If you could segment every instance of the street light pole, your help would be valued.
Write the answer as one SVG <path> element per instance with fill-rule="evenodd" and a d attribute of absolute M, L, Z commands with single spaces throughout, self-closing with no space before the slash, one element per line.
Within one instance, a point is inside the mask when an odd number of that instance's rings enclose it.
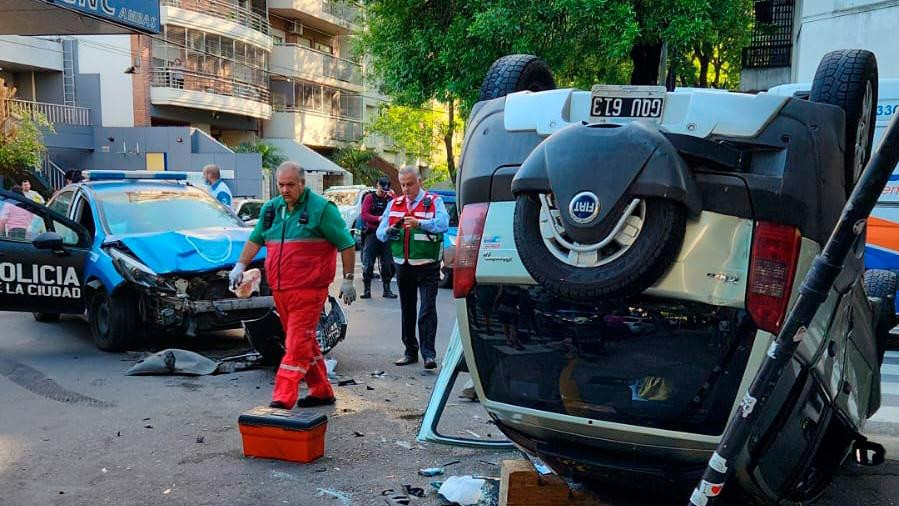
<path fill-rule="evenodd" d="M 895 116 L 889 125 L 878 150 L 871 158 L 844 207 L 839 220 L 821 254 L 816 257 L 800 288 L 800 295 L 782 326 L 777 338 L 771 345 L 753 381 L 738 408 L 732 416 L 717 448 L 710 459 L 699 484 L 692 493 L 689 504 L 693 506 L 707 506 L 715 503 L 733 470 L 733 462 L 745 446 L 759 412 L 766 403 L 794 354 L 819 306 L 824 302 L 831 287 L 842 270 L 844 262 L 853 245 L 865 229 L 866 221 L 899 159 L 899 125 Z"/>

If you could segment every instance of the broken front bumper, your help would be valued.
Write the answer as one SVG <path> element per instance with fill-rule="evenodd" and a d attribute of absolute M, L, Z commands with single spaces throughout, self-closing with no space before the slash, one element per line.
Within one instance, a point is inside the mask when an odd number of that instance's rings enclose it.
<path fill-rule="evenodd" d="M 157 295 L 145 297 L 144 317 L 146 321 L 168 328 L 181 327 L 189 335 L 198 330 L 206 330 L 240 328 L 242 320 L 257 318 L 274 307 L 273 296 L 259 296 L 242 299 L 234 298 L 211 300 L 192 300 L 186 297 Z"/>

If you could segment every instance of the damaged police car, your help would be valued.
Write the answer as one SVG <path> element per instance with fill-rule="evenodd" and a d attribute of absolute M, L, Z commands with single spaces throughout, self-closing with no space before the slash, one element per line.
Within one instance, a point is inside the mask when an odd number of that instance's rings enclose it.
<path fill-rule="evenodd" d="M 261 317 L 273 306 L 271 294 L 264 280 L 258 295 L 238 300 L 228 289 L 228 271 L 232 267 L 251 231 L 240 219 L 202 189 L 186 184 L 187 174 L 176 172 L 88 171 L 85 181 L 62 188 L 44 208 L 15 193 L 0 191 L 0 310 L 33 312 L 36 320 L 46 322 L 58 321 L 60 314 L 86 314 L 94 341 L 102 351 L 120 351 L 129 348 L 152 329 L 192 336 L 198 331 L 239 328 L 243 320 Z M 263 270 L 264 249 L 251 265 Z"/>

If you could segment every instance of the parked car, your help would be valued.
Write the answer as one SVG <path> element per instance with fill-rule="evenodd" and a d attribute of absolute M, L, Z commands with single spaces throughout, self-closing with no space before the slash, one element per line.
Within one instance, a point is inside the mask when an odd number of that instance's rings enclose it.
<path fill-rule="evenodd" d="M 441 266 L 439 286 L 443 288 L 452 288 L 453 264 L 457 235 L 459 217 L 456 202 L 456 192 L 449 190 L 430 190 L 431 192 L 441 196 L 449 216 L 449 227 L 447 231 L 443 236 L 444 246 L 443 257 L 441 261 Z"/>
<path fill-rule="evenodd" d="M 232 204 L 232 208 L 235 214 L 249 226 L 254 226 L 258 220 L 260 216 L 261 209 L 265 202 L 263 200 L 252 198 L 235 198 Z"/>
<path fill-rule="evenodd" d="M 237 216 L 202 189 L 184 183 L 186 173 L 133 171 L 85 171 L 85 181 L 63 187 L 44 208 L 9 192 L 0 192 L 1 213 L 15 213 L 31 222 L 20 235 L 0 235 L 0 277 L 5 282 L 0 293 L 0 310 L 31 311 L 37 321 L 58 321 L 60 314 L 86 314 L 95 344 L 104 351 L 124 350 L 134 345 L 140 336 L 153 329 L 190 335 L 206 330 L 240 328 L 242 320 L 262 317 L 274 305 L 264 278 L 258 295 L 239 300 L 228 290 L 228 275 L 251 232 Z M 263 269 L 264 256 L 260 252 L 249 267 Z"/>
<path fill-rule="evenodd" d="M 361 213 L 361 207 L 362 199 L 366 191 L 373 190 L 373 188 L 363 185 L 351 185 L 347 186 L 332 186 L 328 188 L 323 192 L 323 196 L 337 205 L 349 229 L 356 229 L 357 221 Z"/>
<path fill-rule="evenodd" d="M 814 257 L 821 252 L 871 151 L 876 101 L 876 63 L 870 51 L 850 50 L 828 53 L 820 65 L 809 99 L 765 93 L 755 95 L 706 90 L 674 90 L 651 86 L 594 86 L 591 90 L 557 89 L 550 71 L 541 59 L 521 54 L 502 58 L 492 65 L 468 120 L 459 171 L 460 228 L 454 264 L 454 287 L 463 352 L 480 400 L 498 428 L 523 451 L 538 456 L 558 473 L 582 479 L 648 487 L 677 496 L 669 502 L 685 504 L 793 303 Z M 809 328 L 804 328 L 800 348 L 765 405 L 758 405 L 757 423 L 738 461 L 727 461 L 734 478 L 724 491 L 738 504 L 804 504 L 819 495 L 854 449 L 867 447 L 861 431 L 880 405 L 880 371 L 886 336 L 876 328 L 881 300 L 896 291 L 896 274 L 881 271 L 884 283 L 865 283 L 864 242 L 859 239 Z M 639 332 L 604 346 L 604 315 L 641 316 L 620 323 Z M 499 327 L 496 315 L 498 298 L 513 306 Z M 533 308 L 561 316 L 532 324 Z M 503 328 L 515 330 L 516 350 L 503 337 Z M 647 319 L 669 325 L 644 325 Z"/>

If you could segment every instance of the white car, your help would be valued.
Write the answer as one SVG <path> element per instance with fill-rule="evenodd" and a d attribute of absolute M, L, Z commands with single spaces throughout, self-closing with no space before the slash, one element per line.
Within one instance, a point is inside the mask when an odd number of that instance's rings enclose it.
<path fill-rule="evenodd" d="M 354 229 L 357 220 L 361 214 L 361 209 L 362 199 L 366 191 L 374 189 L 364 185 L 349 185 L 347 186 L 333 186 L 328 188 L 324 191 L 323 196 L 336 204 L 349 229 Z"/>
<path fill-rule="evenodd" d="M 249 226 L 254 226 L 258 220 L 260 216 L 261 209 L 265 202 L 263 200 L 252 198 L 235 198 L 232 207 L 235 214 Z"/>

